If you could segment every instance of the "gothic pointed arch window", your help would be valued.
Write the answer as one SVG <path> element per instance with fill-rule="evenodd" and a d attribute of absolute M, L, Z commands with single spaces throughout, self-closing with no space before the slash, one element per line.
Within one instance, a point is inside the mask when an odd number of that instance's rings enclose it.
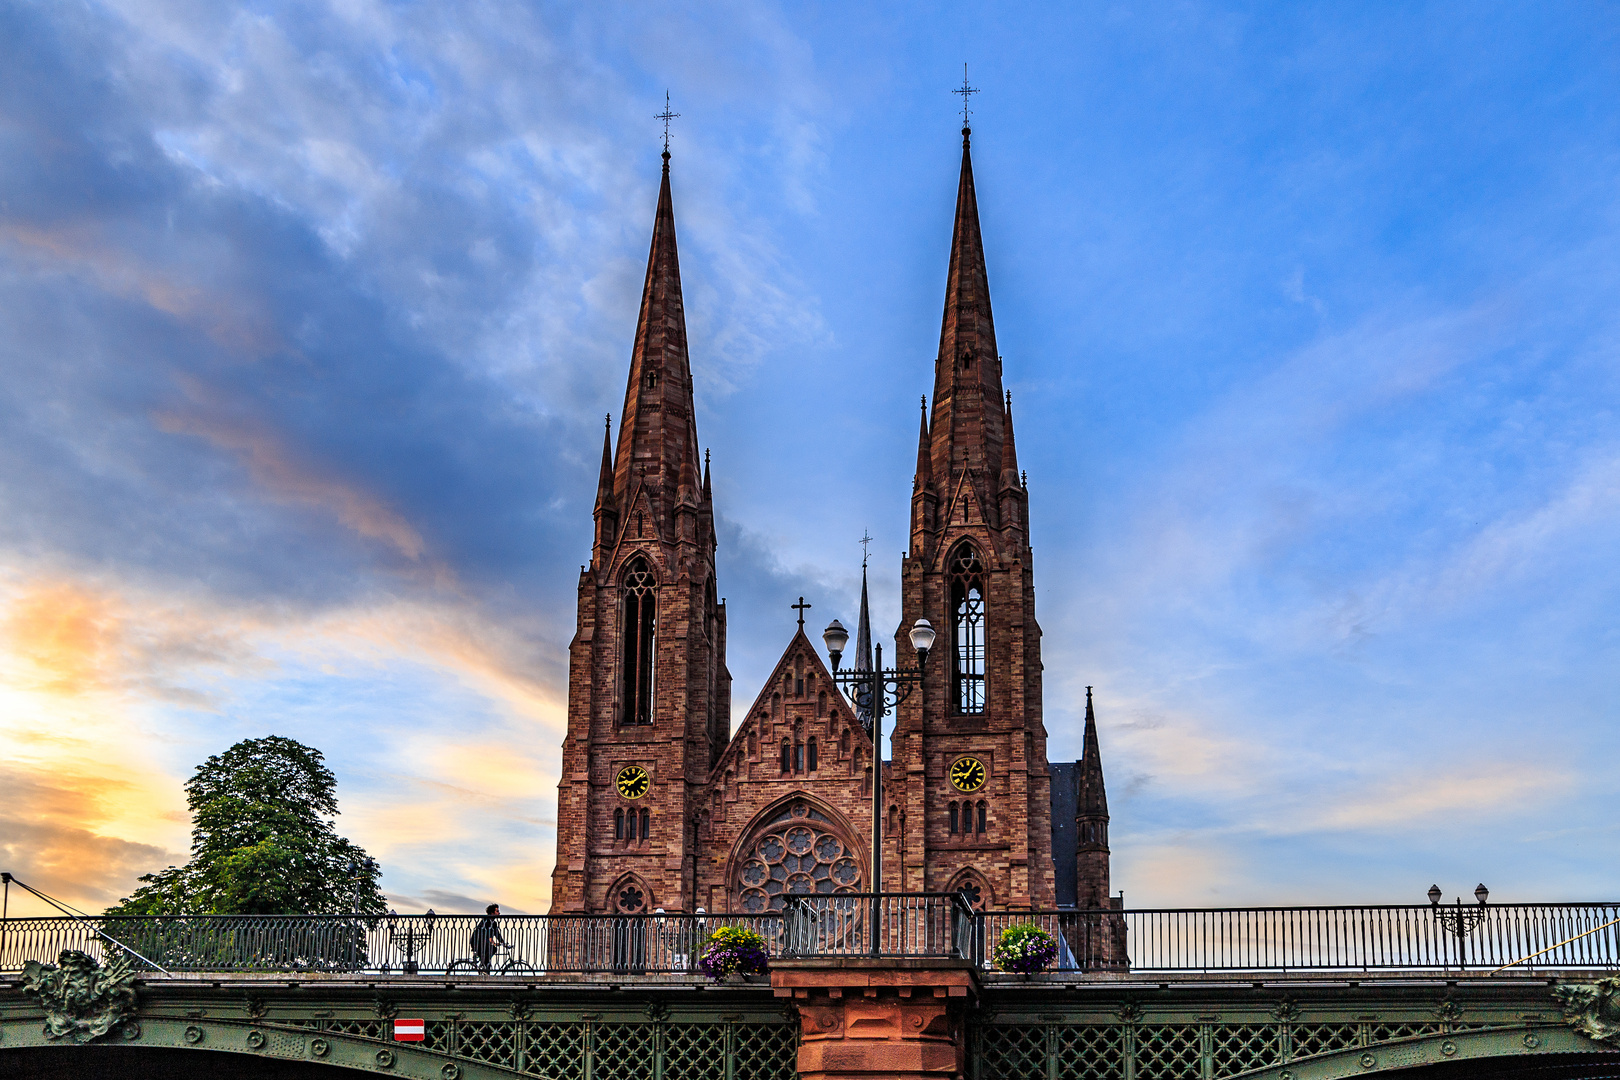
<path fill-rule="evenodd" d="M 655 698 L 656 598 L 656 579 L 646 558 L 638 555 L 627 565 L 623 580 L 623 606 L 621 647 L 621 723 L 625 725 L 644 725 L 653 723 Z"/>
<path fill-rule="evenodd" d="M 863 878 L 856 841 L 850 830 L 804 799 L 794 799 L 767 816 L 740 845 L 732 889 L 732 911 L 756 913 L 782 912 L 786 896 L 797 894 L 847 894 L 859 892 Z"/>
<path fill-rule="evenodd" d="M 955 712 L 959 714 L 979 714 L 984 712 L 986 703 L 985 654 L 985 597 L 984 566 L 976 549 L 971 543 L 963 543 L 953 550 L 947 564 L 950 587 L 950 608 L 952 623 L 951 661 L 952 699 Z"/>

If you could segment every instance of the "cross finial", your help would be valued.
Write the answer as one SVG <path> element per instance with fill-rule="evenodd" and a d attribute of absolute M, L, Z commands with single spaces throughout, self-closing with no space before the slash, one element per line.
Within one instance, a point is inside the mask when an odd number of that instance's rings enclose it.
<path fill-rule="evenodd" d="M 969 118 L 971 114 L 969 103 L 972 94 L 979 92 L 977 88 L 973 88 L 969 84 L 967 74 L 967 64 L 964 62 L 964 78 L 962 87 L 951 92 L 962 95 L 963 126 L 966 131 L 970 126 Z"/>
<path fill-rule="evenodd" d="M 860 541 L 863 547 L 863 571 L 867 566 L 869 554 L 869 545 L 873 540 L 868 531 L 863 530 L 863 536 Z"/>
<path fill-rule="evenodd" d="M 666 89 L 666 107 L 663 113 L 657 114 L 654 118 L 663 121 L 664 129 L 664 156 L 668 158 L 670 134 L 670 121 L 682 115 L 673 113 L 670 106 L 670 95 Z"/>
<path fill-rule="evenodd" d="M 801 633 L 805 623 L 804 610 L 811 608 L 813 605 L 806 603 L 803 597 L 801 596 L 798 603 L 789 606 L 798 611 L 798 626 Z"/>

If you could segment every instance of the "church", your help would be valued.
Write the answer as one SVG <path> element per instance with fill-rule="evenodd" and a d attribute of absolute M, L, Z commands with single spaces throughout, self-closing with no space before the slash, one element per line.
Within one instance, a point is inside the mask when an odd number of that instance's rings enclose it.
<path fill-rule="evenodd" d="M 609 421 L 594 508 L 594 543 L 578 584 L 577 630 L 570 647 L 567 729 L 562 755 L 551 913 L 771 912 L 794 893 L 844 894 L 871 891 L 872 779 L 881 767 L 883 891 L 956 892 L 985 910 L 1111 909 L 1107 809 L 1094 710 L 1088 688 L 1082 760 L 1050 764 L 1043 718 L 1041 649 L 1028 521 L 1029 490 L 1017 463 L 1010 396 L 1004 396 L 971 163 L 970 129 L 966 126 L 934 386 L 922 409 L 910 513 L 910 549 L 901 561 L 902 617 L 892 656 L 911 657 L 907 628 L 924 618 L 939 632 L 919 686 L 895 710 L 891 761 L 882 761 L 866 716 L 840 691 L 802 622 L 735 732 L 726 655 L 727 613 L 716 579 L 714 508 L 707 455 L 699 455 L 667 150 L 617 438 Z M 871 667 L 871 640 L 864 572 L 854 664 Z"/>

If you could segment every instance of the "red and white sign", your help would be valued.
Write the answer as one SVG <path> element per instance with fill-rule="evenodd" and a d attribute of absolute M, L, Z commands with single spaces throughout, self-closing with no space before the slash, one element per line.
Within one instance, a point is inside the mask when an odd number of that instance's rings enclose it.
<path fill-rule="evenodd" d="M 425 1041 L 425 1021 L 421 1019 L 395 1019 L 393 1025 L 394 1041 Z"/>

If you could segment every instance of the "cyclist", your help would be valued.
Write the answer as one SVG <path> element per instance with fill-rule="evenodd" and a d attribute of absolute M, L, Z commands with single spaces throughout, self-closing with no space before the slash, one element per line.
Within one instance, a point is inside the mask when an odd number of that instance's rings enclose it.
<path fill-rule="evenodd" d="M 491 958 L 496 950 L 496 945 L 506 946 L 510 945 L 501 934 L 496 918 L 500 915 L 499 904 L 490 904 L 486 909 L 486 915 L 476 926 L 470 938 L 471 949 L 478 960 L 480 973 L 489 974 Z"/>

